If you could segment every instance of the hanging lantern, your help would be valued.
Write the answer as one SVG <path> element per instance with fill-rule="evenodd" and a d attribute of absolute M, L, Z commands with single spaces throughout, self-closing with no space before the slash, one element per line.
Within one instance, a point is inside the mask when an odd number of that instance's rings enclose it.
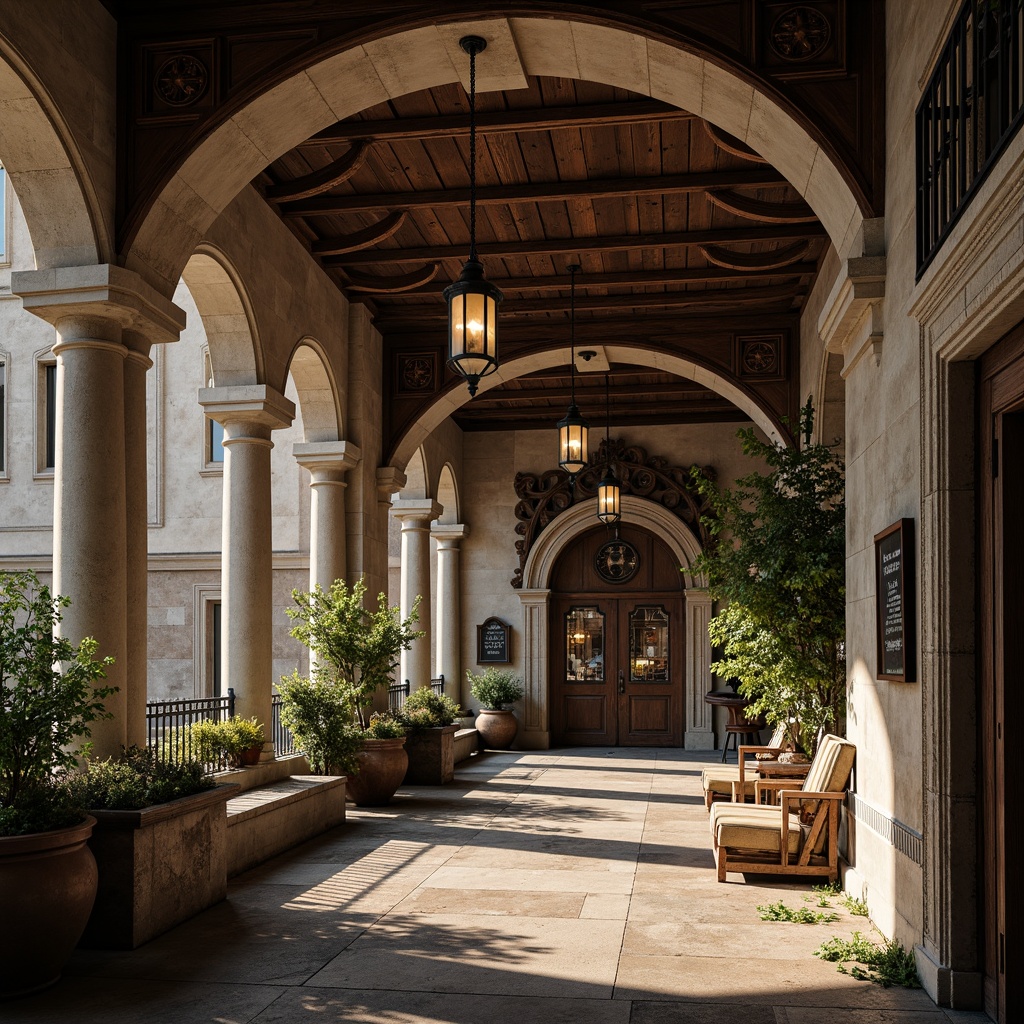
<path fill-rule="evenodd" d="M 498 365 L 498 327 L 497 308 L 503 297 L 501 291 L 486 280 L 476 250 L 476 124 L 475 116 L 476 55 L 487 47 L 486 40 L 477 36 L 465 36 L 460 41 L 460 46 L 470 57 L 470 253 L 459 278 L 445 289 L 443 293 L 449 312 L 449 351 L 448 364 L 452 370 L 466 379 L 470 396 L 476 395 L 479 379 L 496 371 Z"/>
<path fill-rule="evenodd" d="M 579 263 L 568 266 L 571 275 L 570 312 L 571 399 L 570 405 L 566 415 L 557 425 L 559 434 L 559 467 L 569 473 L 571 479 L 586 467 L 589 459 L 588 440 L 588 423 L 582 416 L 575 401 L 575 276 L 580 267 Z"/>
<path fill-rule="evenodd" d="M 613 470 L 610 460 L 611 456 L 610 443 L 610 375 L 605 373 L 606 391 L 606 456 L 609 460 L 606 465 L 605 475 L 598 486 L 598 519 L 607 525 L 611 525 L 619 522 L 621 515 L 620 501 L 621 497 L 621 488 Z"/>

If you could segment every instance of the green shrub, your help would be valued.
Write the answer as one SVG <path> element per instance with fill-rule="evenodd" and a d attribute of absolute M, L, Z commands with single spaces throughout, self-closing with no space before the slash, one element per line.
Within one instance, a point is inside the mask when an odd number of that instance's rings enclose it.
<path fill-rule="evenodd" d="M 510 670 L 505 670 L 488 667 L 482 675 L 475 675 L 467 670 L 467 677 L 470 683 L 472 696 L 480 703 L 482 708 L 490 710 L 502 710 L 505 705 L 513 703 L 522 699 L 524 692 L 520 679 Z"/>
<path fill-rule="evenodd" d="M 407 729 L 420 729 L 447 726 L 452 724 L 463 714 L 460 705 L 449 696 L 434 692 L 430 687 L 424 687 L 412 693 L 406 700 L 397 716 Z"/>
<path fill-rule="evenodd" d="M 177 761 L 197 760 L 207 765 L 219 767 L 226 761 L 231 767 L 239 767 L 242 763 L 241 756 L 255 746 L 262 746 L 265 741 L 265 730 L 255 717 L 248 719 L 235 717 L 224 721 L 201 720 L 181 729 L 171 730 L 161 745 L 161 759 Z"/>
<path fill-rule="evenodd" d="M 366 730 L 361 734 L 368 739 L 392 739 L 404 736 L 408 729 L 400 717 L 389 712 L 372 713 Z"/>
<path fill-rule="evenodd" d="M 160 759 L 155 751 L 145 748 L 132 747 L 125 750 L 120 757 L 88 762 L 86 771 L 68 783 L 75 799 L 87 808 L 120 810 L 137 809 L 173 800 L 212 788 L 215 784 L 199 760 L 167 761 Z"/>
<path fill-rule="evenodd" d="M 354 775 L 358 770 L 357 755 L 362 746 L 363 733 L 354 721 L 349 687 L 345 681 L 327 674 L 320 674 L 314 679 L 302 677 L 297 671 L 281 679 L 277 687 L 282 700 L 282 724 L 291 730 L 299 747 L 305 751 L 312 772 L 318 775 L 337 774 Z"/>

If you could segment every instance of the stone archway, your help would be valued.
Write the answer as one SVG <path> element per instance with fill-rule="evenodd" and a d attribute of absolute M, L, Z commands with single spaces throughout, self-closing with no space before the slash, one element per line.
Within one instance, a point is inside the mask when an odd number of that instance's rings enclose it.
<path fill-rule="evenodd" d="M 550 644 L 549 607 L 551 574 L 559 557 L 575 539 L 594 526 L 594 507 L 590 503 L 573 506 L 557 517 L 540 536 L 527 557 L 519 596 L 523 607 L 525 709 L 520 744 L 529 749 L 546 749 L 550 743 L 550 718 L 548 669 Z M 702 699 L 710 684 L 711 650 L 707 630 L 712 600 L 690 568 L 701 551 L 700 543 L 686 525 L 663 506 L 633 495 L 621 496 L 622 521 L 646 528 L 666 543 L 684 574 L 686 653 L 684 703 L 685 749 L 700 750 L 715 749 L 710 709 Z"/>
<path fill-rule="evenodd" d="M 520 87 L 527 76 L 565 77 L 615 86 L 657 99 L 699 115 L 750 146 L 784 175 L 819 217 L 841 257 L 853 252 L 864 215 L 850 181 L 851 174 L 814 135 L 815 129 L 741 74 L 676 45 L 654 39 L 630 28 L 574 20 L 568 12 L 551 11 L 547 17 L 482 18 L 410 28 L 325 57 L 310 57 L 310 66 L 264 91 L 213 129 L 188 153 L 130 230 L 124 264 L 161 289 L 172 291 L 180 270 L 210 225 L 241 190 L 270 163 L 313 134 L 361 110 L 416 91 L 450 84 L 466 76 L 457 40 L 469 32 L 488 38 L 488 60 L 478 68 L 479 91 Z"/>

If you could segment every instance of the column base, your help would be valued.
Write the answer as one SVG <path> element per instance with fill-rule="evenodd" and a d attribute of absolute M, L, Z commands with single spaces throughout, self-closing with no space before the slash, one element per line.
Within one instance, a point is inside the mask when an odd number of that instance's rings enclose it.
<path fill-rule="evenodd" d="M 684 741 L 684 749 L 688 750 L 703 751 L 711 751 L 715 750 L 715 736 L 712 730 L 694 730 L 685 732 Z"/>
<path fill-rule="evenodd" d="M 914 949 L 918 972 L 923 989 L 938 1006 L 961 1010 L 981 1009 L 983 1005 L 984 993 L 982 973 L 970 971 L 955 971 L 938 963 L 923 946 L 917 945 Z"/>

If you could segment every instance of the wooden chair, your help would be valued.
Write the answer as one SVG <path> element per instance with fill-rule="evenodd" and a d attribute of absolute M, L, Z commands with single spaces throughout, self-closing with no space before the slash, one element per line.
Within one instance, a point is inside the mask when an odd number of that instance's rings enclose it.
<path fill-rule="evenodd" d="M 820 875 L 835 881 L 838 876 L 838 839 L 839 805 L 844 799 L 855 756 L 855 745 L 830 734 L 822 740 L 803 785 L 797 788 L 793 780 L 758 780 L 754 782 L 755 804 L 716 802 L 711 808 L 710 826 L 713 839 L 718 881 L 724 882 L 728 871 L 788 875 Z M 779 799 L 778 806 L 760 806 L 761 793 L 775 791 Z"/>
<path fill-rule="evenodd" d="M 762 752 L 776 755 L 791 746 L 788 740 L 788 729 L 786 725 L 778 725 L 767 746 L 743 745 L 738 748 L 738 766 L 723 765 L 703 769 L 702 776 L 706 808 L 710 809 L 713 801 L 717 799 L 733 800 L 734 789 L 745 798 L 754 796 L 755 769 L 745 770 L 744 759 L 746 754 L 754 754 Z"/>

